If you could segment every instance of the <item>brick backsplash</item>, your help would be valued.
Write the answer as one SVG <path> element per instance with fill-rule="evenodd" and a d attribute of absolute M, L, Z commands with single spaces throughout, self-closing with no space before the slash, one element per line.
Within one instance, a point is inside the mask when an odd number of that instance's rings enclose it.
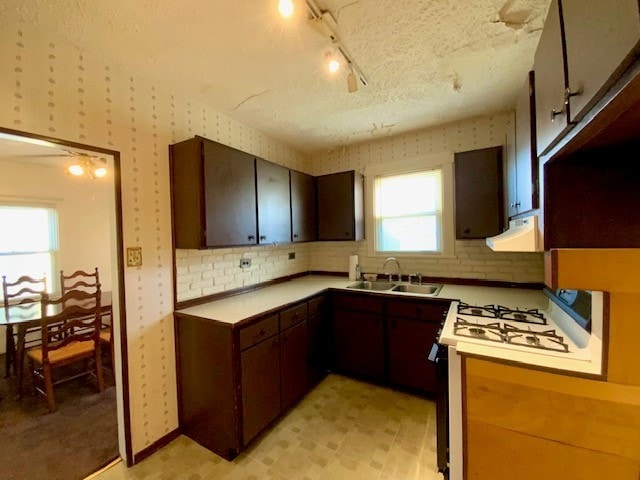
<path fill-rule="evenodd" d="M 404 275 L 419 272 L 425 276 L 455 278 L 466 278 L 518 282 L 543 282 L 544 278 L 543 253 L 517 253 L 495 252 L 488 248 L 483 240 L 473 240 L 469 241 L 455 241 L 455 256 L 450 258 L 404 257 L 398 257 Z M 367 255 L 367 242 L 319 242 L 311 245 L 309 270 L 345 272 L 348 270 L 348 255 L 359 254 L 359 263 L 363 273 L 384 273 L 383 265 L 385 257 Z M 390 273 L 395 273 L 395 265 L 387 268 Z"/>
<path fill-rule="evenodd" d="M 207 250 L 176 250 L 176 261 L 177 275 L 176 280 L 177 300 L 182 301 L 253 285 L 286 276 L 309 271 L 311 244 L 290 244 L 279 246 L 260 246 Z M 247 268 L 240 268 L 240 258 L 251 258 L 251 266 Z M 289 256 L 291 252 L 295 253 L 295 259 L 289 261 Z"/>
<path fill-rule="evenodd" d="M 176 250 L 177 279 L 176 283 L 178 302 L 253 285 L 286 276 L 308 271 L 347 272 L 349 255 L 358 254 L 363 273 L 384 273 L 383 267 L 384 257 L 367 255 L 366 242 L 317 242 L 313 243 L 207 250 Z M 472 241 L 457 241 L 455 245 L 456 257 L 446 258 L 403 257 L 399 259 L 404 275 L 419 272 L 425 276 L 455 278 L 466 278 L 517 282 L 544 282 L 543 253 L 497 253 L 490 250 L 482 240 Z M 241 258 L 250 258 L 252 262 L 249 268 L 243 269 L 239 266 Z M 289 252 L 295 252 L 295 260 L 288 260 Z M 395 274 L 395 266 L 388 271 Z"/>

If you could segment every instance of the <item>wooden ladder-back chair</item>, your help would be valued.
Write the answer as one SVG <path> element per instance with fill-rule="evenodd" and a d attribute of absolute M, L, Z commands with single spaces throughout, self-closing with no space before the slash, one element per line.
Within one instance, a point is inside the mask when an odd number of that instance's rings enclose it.
<path fill-rule="evenodd" d="M 60 279 L 61 291 L 62 295 L 71 290 L 95 291 L 96 285 L 99 285 L 99 270 L 95 266 L 94 273 L 90 273 L 80 270 L 76 271 L 67 277 L 61 269 L 60 274 Z M 114 347 L 112 335 L 113 328 L 111 324 L 112 320 L 111 311 L 102 313 L 102 317 L 100 333 L 100 341 L 104 344 L 108 346 L 111 359 L 111 369 L 115 377 L 115 370 Z M 109 318 L 109 323 L 104 322 L 105 317 Z"/>
<path fill-rule="evenodd" d="M 100 284 L 97 284 L 93 293 L 73 289 L 55 300 L 51 300 L 48 294 L 42 294 L 41 303 L 41 329 L 42 345 L 27 351 L 32 384 L 39 392 L 46 395 L 50 412 L 54 412 L 56 408 L 55 398 L 53 389 L 54 385 L 92 373 L 96 376 L 99 392 L 104 391 L 104 384 L 100 351 L 100 338 L 101 314 L 100 307 L 101 297 Z M 87 368 L 83 371 L 54 382 L 53 370 L 79 361 Z M 52 331 L 48 326 L 54 323 L 62 324 L 57 331 Z M 36 384 L 36 380 L 42 381 L 42 389 Z M 93 372 L 88 367 L 92 358 Z"/>
<path fill-rule="evenodd" d="M 7 282 L 6 275 L 2 275 L 2 285 L 5 314 L 10 321 L 10 312 L 21 306 L 28 308 L 32 308 L 34 303 L 40 303 L 40 298 L 42 293 L 47 291 L 47 285 L 46 276 L 39 278 L 35 278 L 28 276 L 21 276 L 14 282 Z M 12 325 L 8 322 L 6 332 L 6 342 L 5 375 L 7 378 L 11 373 L 11 367 L 16 374 L 19 368 L 23 368 L 23 358 L 17 359 L 16 342 L 16 338 L 17 332 L 14 332 Z M 27 328 L 25 336 L 26 340 L 24 345 L 34 346 L 38 345 L 40 341 L 40 337 L 32 338 L 35 333 L 40 331 L 40 327 L 35 327 Z"/>

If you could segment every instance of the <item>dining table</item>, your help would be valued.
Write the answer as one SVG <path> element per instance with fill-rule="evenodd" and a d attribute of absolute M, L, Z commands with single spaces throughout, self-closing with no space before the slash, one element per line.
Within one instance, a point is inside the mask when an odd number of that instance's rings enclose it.
<path fill-rule="evenodd" d="M 24 368 L 25 345 L 27 329 L 41 325 L 42 317 L 42 309 L 40 300 L 29 303 L 11 305 L 7 307 L 0 307 L 0 327 L 5 326 L 7 337 L 7 366 L 17 360 L 17 367 L 16 372 L 18 388 L 18 396 L 21 397 Z M 103 291 L 101 295 L 100 306 L 101 316 L 111 315 L 112 306 L 112 296 L 110 291 Z M 46 317 L 53 316 L 60 314 L 64 308 L 62 304 L 47 305 Z M 74 303 L 85 308 L 91 308 L 90 299 Z M 14 329 L 17 333 L 17 340 L 14 344 Z M 52 294 L 51 299 L 60 298 Z"/>

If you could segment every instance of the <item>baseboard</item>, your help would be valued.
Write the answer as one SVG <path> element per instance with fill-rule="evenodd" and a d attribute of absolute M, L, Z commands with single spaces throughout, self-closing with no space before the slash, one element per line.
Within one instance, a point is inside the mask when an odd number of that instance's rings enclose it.
<path fill-rule="evenodd" d="M 133 456 L 133 465 L 137 464 L 139 463 L 170 443 L 177 438 L 181 433 L 177 427 L 176 429 L 168 433 L 155 442 L 150 445 Z"/>

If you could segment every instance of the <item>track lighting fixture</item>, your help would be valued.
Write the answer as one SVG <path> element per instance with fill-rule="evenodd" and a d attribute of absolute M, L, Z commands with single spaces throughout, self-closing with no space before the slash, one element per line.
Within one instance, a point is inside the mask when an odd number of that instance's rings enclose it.
<path fill-rule="evenodd" d="M 286 18 L 290 18 L 293 15 L 294 11 L 294 7 L 293 0 L 279 0 L 278 7 L 278 9 L 282 17 Z"/>
<path fill-rule="evenodd" d="M 321 9 L 317 4 L 315 0 L 304 0 L 309 16 L 309 20 L 313 27 L 330 40 L 337 53 L 331 54 L 327 54 L 327 68 L 331 74 L 336 74 L 341 67 L 341 63 L 348 65 L 350 73 L 347 76 L 348 91 L 351 93 L 358 91 L 358 82 L 365 86 L 369 84 L 362 70 L 358 65 L 338 35 L 337 26 L 337 21 L 330 11 Z M 294 7 L 293 0 L 279 0 L 278 7 L 280 13 L 283 17 L 288 18 L 292 16 L 294 12 Z"/>
<path fill-rule="evenodd" d="M 349 74 L 347 76 L 347 84 L 349 93 L 353 93 L 357 91 L 358 89 L 357 79 L 355 74 L 352 69 Z"/>
<path fill-rule="evenodd" d="M 327 67 L 329 71 L 331 74 L 335 74 L 340 68 L 341 63 L 337 55 L 335 54 L 328 53 L 327 56 Z"/>

